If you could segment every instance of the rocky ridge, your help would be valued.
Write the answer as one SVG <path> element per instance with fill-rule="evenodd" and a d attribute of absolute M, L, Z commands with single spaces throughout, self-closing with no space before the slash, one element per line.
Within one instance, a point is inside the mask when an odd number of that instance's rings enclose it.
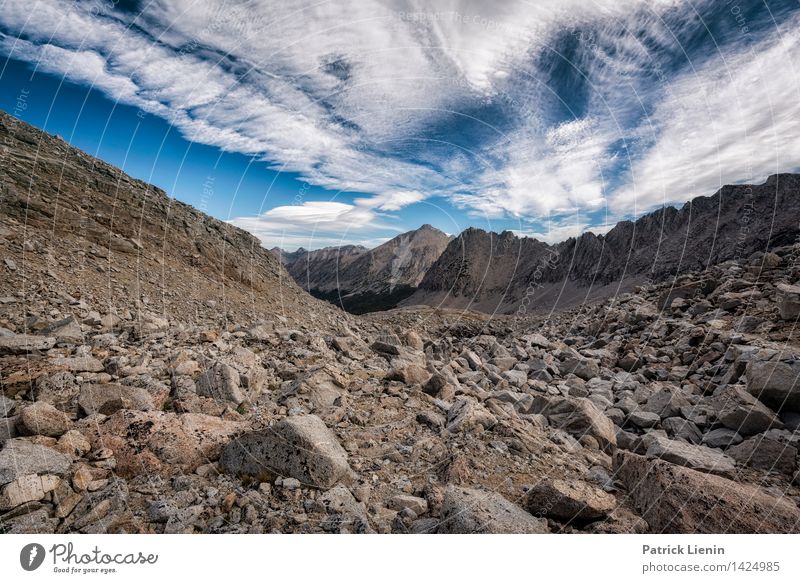
<path fill-rule="evenodd" d="M 165 194 L 161 189 L 133 178 L 114 167 L 69 146 L 64 142 L 0 111 L 0 212 L 3 218 L 0 233 L 7 277 L 0 283 L 0 293 L 8 297 L 17 296 L 25 301 L 7 302 L 9 309 L 18 308 L 22 317 L 27 306 L 40 300 L 40 291 L 60 290 L 62 309 L 94 303 L 107 307 L 106 326 L 111 328 L 115 322 L 156 318 L 167 321 L 173 316 L 185 320 L 208 317 L 258 320 L 278 314 L 323 326 L 340 320 L 342 313 L 304 293 L 256 237 L 232 225 L 213 218 Z"/>

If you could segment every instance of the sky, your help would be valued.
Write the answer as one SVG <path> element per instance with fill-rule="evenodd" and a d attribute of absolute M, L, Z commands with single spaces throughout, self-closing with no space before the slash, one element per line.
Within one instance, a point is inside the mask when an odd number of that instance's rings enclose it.
<path fill-rule="evenodd" d="M 800 2 L 796 0 L 515 0 L 353 1 L 201 0 L 0 0 L 0 107 L 196 207 L 256 234 L 266 247 L 313 248 L 345 244 L 375 245 L 427 222 L 453 235 L 470 226 L 557 241 L 588 231 L 602 234 L 618 221 L 714 192 L 726 183 L 762 182 L 770 173 L 800 171 Z"/>

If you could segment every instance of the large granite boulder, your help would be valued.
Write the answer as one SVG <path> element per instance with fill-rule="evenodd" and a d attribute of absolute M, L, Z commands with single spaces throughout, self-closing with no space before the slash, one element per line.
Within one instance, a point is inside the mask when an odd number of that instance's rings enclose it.
<path fill-rule="evenodd" d="M 633 504 L 655 533 L 800 533 L 800 509 L 789 499 L 775 496 L 763 489 L 669 463 L 618 450 L 614 460 L 615 477 L 625 486 Z"/>

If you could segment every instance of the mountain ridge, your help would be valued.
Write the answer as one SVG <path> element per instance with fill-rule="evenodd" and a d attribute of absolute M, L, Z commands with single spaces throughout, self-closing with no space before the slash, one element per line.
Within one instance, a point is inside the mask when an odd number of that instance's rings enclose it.
<path fill-rule="evenodd" d="M 689 271 L 696 271 L 733 258 L 746 258 L 753 253 L 794 242 L 800 233 L 795 219 L 800 213 L 800 175 L 785 173 L 770 176 L 762 185 L 725 185 L 712 195 L 697 197 L 679 207 L 663 207 L 632 221 L 621 221 L 603 236 L 588 232 L 553 245 L 531 238 L 519 237 L 508 231 L 498 234 L 474 228 L 467 229 L 454 239 L 427 272 L 416 291 L 402 305 L 418 304 L 473 308 L 485 311 L 513 312 L 525 297 L 539 309 L 549 309 L 557 305 L 567 306 L 592 296 L 599 297 L 618 288 L 618 282 L 627 288 L 643 281 L 659 281 Z"/>
<path fill-rule="evenodd" d="M 78 533 L 530 533 L 799 532 L 798 430 L 800 426 L 800 346 L 795 338 L 800 309 L 800 244 L 791 244 L 635 290 L 609 301 L 544 316 L 511 317 L 424 307 L 353 316 L 307 295 L 254 236 L 189 207 L 44 133 L 0 115 L 0 248 L 0 487 L 0 533 L 36 535 Z M 414 280 L 417 263 L 390 260 L 413 243 L 408 235 L 366 260 Z M 479 251 L 486 240 L 509 256 L 519 256 L 515 236 L 468 230 L 457 244 Z M 591 246 L 582 263 L 562 261 L 546 243 L 530 242 L 543 261 L 537 282 L 597 257 Z M 795 236 L 785 220 L 776 229 L 743 237 L 737 254 Z M 783 197 L 797 197 L 789 178 L 775 178 Z M 776 210 L 796 219 L 792 205 L 776 198 Z M 611 240 L 624 240 L 631 227 L 623 225 Z M 762 223 L 751 217 L 746 223 L 755 231 Z"/>

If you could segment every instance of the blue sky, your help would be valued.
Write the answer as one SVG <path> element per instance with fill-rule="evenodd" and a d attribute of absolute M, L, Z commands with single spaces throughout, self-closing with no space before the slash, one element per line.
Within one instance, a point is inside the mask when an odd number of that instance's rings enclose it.
<path fill-rule="evenodd" d="M 506 1 L 502 3 L 450 0 L 420 3 L 410 1 L 314 2 L 160 0 L 116 1 L 0 0 L 0 107 L 211 214 L 252 231 L 268 246 L 313 248 L 346 243 L 375 244 L 427 222 L 451 234 L 472 226 L 499 231 L 507 229 L 553 242 L 590 230 L 602 234 L 617 220 L 714 192 L 721 184 L 762 180 L 771 173 L 800 170 L 800 5 L 797 0 Z"/>

